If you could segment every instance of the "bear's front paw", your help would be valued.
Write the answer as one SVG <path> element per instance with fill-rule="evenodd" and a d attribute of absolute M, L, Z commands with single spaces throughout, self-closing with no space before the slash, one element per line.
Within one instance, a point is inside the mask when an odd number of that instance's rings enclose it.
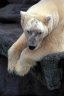
<path fill-rule="evenodd" d="M 14 72 L 14 68 L 13 64 L 8 64 L 8 71 L 9 73 L 13 73 Z"/>
<path fill-rule="evenodd" d="M 15 74 L 20 75 L 18 76 L 23 76 L 27 74 L 28 74 L 28 73 L 30 70 L 30 65 L 28 64 L 24 65 L 20 64 L 22 65 L 18 64 L 16 64 L 15 67 Z"/>

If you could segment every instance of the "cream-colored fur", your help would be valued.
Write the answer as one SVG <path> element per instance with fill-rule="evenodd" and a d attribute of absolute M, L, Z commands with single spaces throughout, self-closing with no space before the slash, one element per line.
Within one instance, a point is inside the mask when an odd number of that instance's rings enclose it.
<path fill-rule="evenodd" d="M 39 24 L 36 28 L 38 29 L 39 27 L 41 31 L 42 29 L 42 33 L 44 29 L 44 35 L 43 39 L 41 43 L 41 46 L 34 50 L 30 50 L 27 46 L 26 48 L 28 40 L 24 32 L 20 37 L 11 47 L 8 51 L 8 70 L 11 72 L 15 71 L 17 75 L 23 76 L 29 72 L 30 68 L 34 66 L 36 63 L 36 61 L 40 61 L 43 57 L 49 54 L 54 53 L 60 52 L 64 51 L 64 0 L 41 0 L 41 1 L 31 7 L 26 11 L 28 12 L 22 12 L 21 10 L 21 24 L 24 31 L 26 31 L 26 30 L 31 28 L 33 29 L 34 28 L 35 30 L 34 23 L 32 28 L 32 25 L 31 21 L 34 17 L 35 18 L 41 22 Z M 51 18 L 49 22 L 47 22 L 46 17 L 50 17 Z M 42 27 L 41 25 L 42 23 Z M 45 25 L 45 29 L 44 27 Z M 45 31 L 46 30 L 48 31 Z"/>

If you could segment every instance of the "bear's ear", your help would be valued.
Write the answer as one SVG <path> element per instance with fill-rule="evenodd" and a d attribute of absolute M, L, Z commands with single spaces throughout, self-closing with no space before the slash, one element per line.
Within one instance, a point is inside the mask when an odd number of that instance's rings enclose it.
<path fill-rule="evenodd" d="M 51 16 L 47 16 L 46 19 L 47 23 L 48 22 L 51 20 Z"/>
<path fill-rule="evenodd" d="M 51 19 L 51 16 L 46 16 L 44 20 L 44 23 L 47 24 L 48 24 Z"/>
<path fill-rule="evenodd" d="M 21 19 L 21 24 L 25 23 L 23 22 L 27 20 L 28 20 L 30 16 L 29 13 L 28 13 L 24 11 L 20 11 Z"/>
<path fill-rule="evenodd" d="M 24 18 L 25 17 L 27 12 L 24 11 L 20 11 L 21 18 Z"/>
<path fill-rule="evenodd" d="M 24 23 L 25 18 L 27 18 L 27 15 L 26 17 L 27 12 L 23 11 L 20 11 L 21 23 L 22 26 Z"/>

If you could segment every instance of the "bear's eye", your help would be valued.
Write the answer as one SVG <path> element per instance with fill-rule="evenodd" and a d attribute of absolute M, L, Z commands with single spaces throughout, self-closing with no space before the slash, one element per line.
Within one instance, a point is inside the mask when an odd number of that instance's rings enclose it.
<path fill-rule="evenodd" d="M 27 31 L 28 35 L 30 32 L 28 29 Z"/>
<path fill-rule="evenodd" d="M 32 31 L 27 30 L 27 32 L 30 36 L 32 33 Z"/>
<path fill-rule="evenodd" d="M 38 36 L 42 34 L 42 32 L 36 32 L 35 35 Z"/>
<path fill-rule="evenodd" d="M 27 30 L 27 33 L 30 35 L 32 35 L 32 31 L 30 30 L 31 31 Z"/>
<path fill-rule="evenodd" d="M 42 33 L 43 32 L 38 32 L 38 35 L 41 35 Z"/>

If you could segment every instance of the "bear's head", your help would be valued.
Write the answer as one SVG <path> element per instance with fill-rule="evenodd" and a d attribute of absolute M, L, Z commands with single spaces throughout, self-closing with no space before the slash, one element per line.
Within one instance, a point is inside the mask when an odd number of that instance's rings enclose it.
<path fill-rule="evenodd" d="M 41 16 L 37 14 L 28 13 L 28 12 L 21 11 L 20 13 L 21 15 L 21 25 L 23 29 L 23 33 L 24 32 L 26 37 L 27 37 L 28 42 L 28 46 L 31 50 L 36 49 L 40 47 L 43 39 L 49 34 L 49 28 L 48 28 L 50 20 L 51 20 L 51 16 Z"/>

